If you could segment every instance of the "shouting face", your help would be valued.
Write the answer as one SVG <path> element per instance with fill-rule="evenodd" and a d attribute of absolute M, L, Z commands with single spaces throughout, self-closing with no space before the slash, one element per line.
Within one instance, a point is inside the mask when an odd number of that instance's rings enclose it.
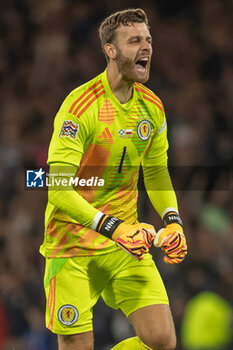
<path fill-rule="evenodd" d="M 121 25 L 116 31 L 116 36 L 114 41 L 114 45 L 116 50 L 116 54 L 115 59 L 119 73 L 122 75 L 123 79 L 133 82 L 145 83 L 149 78 L 151 60 L 152 50 L 152 39 L 149 31 L 145 23 L 130 23 L 126 26 Z"/>

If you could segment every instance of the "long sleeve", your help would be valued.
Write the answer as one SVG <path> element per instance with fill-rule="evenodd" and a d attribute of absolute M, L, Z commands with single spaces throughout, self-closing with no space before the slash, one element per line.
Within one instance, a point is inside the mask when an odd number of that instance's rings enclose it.
<path fill-rule="evenodd" d="M 60 180 L 60 185 L 48 186 L 48 201 L 57 208 L 74 220 L 85 226 L 90 227 L 91 223 L 98 212 L 99 211 L 90 204 L 77 192 L 73 188 L 72 184 L 69 185 L 70 178 L 75 178 L 78 170 L 78 166 L 74 166 L 64 163 L 54 163 L 50 165 L 50 174 L 54 174 L 58 183 Z M 67 186 L 62 186 L 61 181 L 67 180 Z M 58 175 L 62 173 L 62 176 Z"/>
<path fill-rule="evenodd" d="M 151 143 L 143 159 L 142 163 L 145 187 L 151 202 L 153 206 L 160 216 L 163 217 L 169 207 L 178 210 L 177 200 L 175 192 L 173 188 L 170 176 L 167 165 L 167 151 L 168 147 L 167 134 L 166 120 L 161 114 L 159 129 L 154 135 Z"/>

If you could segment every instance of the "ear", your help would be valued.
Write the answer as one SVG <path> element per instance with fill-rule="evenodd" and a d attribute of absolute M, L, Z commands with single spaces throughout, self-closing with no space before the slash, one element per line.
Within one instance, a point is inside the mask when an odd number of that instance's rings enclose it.
<path fill-rule="evenodd" d="M 109 58 L 114 60 L 117 56 L 117 51 L 115 45 L 110 43 L 106 43 L 104 46 L 104 49 L 106 53 Z"/>

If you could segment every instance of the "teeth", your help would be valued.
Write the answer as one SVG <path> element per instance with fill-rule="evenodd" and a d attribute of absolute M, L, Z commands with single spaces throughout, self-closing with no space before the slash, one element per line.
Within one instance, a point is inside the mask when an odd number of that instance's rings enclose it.
<path fill-rule="evenodd" d="M 148 61 L 148 57 L 146 57 L 144 58 L 139 59 L 142 61 Z"/>

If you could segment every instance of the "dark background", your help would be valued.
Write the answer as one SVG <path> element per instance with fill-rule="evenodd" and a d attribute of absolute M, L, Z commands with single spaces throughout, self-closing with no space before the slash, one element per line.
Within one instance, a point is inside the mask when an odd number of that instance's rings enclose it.
<path fill-rule="evenodd" d="M 105 60 L 100 48 L 97 29 L 102 19 L 114 11 L 131 7 L 142 7 L 147 13 L 150 21 L 154 52 L 150 80 L 147 84 L 164 102 L 169 128 L 169 164 L 177 169 L 171 174 L 177 190 L 179 206 L 188 242 L 189 254 L 181 266 L 168 266 L 163 263 L 160 251 L 153 248 L 152 252 L 168 290 L 178 338 L 178 350 L 193 349 L 192 344 L 187 346 L 182 331 L 188 304 L 200 293 L 207 290 L 222 298 L 230 310 L 233 297 L 233 253 L 232 222 L 233 206 L 230 179 L 230 167 L 232 159 L 232 119 L 233 109 L 231 98 L 233 91 L 232 2 L 227 0 L 172 1 L 168 0 L 146 1 L 113 1 L 99 0 L 95 1 L 47 0 L 1 0 L 0 7 L 0 222 L 0 350 L 56 350 L 56 338 L 44 328 L 44 316 L 45 300 L 42 282 L 44 265 L 43 259 L 37 251 L 43 239 L 43 217 L 47 198 L 46 191 L 25 191 L 25 167 L 36 169 L 45 164 L 53 125 L 53 119 L 62 101 L 72 89 L 89 80 L 105 69 Z M 109 310 L 100 299 L 94 311 L 96 350 L 107 350 L 113 345 L 132 334 L 132 330 L 127 324 L 120 312 Z M 144 192 L 140 191 L 139 218 L 153 224 L 159 229 L 162 223 L 150 204 Z M 226 340 L 221 346 L 202 345 L 195 349 L 231 349 L 233 344 Z M 214 307 L 209 314 L 216 320 Z M 207 324 L 204 332 L 211 331 Z"/>

